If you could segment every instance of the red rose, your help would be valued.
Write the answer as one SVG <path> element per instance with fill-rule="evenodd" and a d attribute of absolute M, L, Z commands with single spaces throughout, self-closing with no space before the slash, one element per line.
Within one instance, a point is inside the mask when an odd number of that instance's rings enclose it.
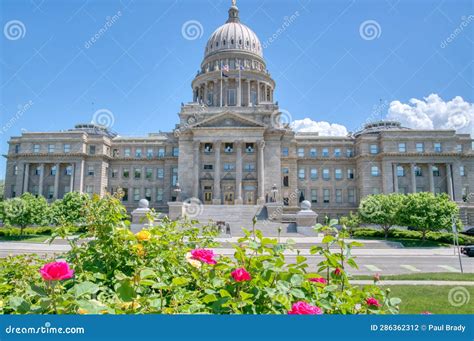
<path fill-rule="evenodd" d="M 298 301 L 292 305 L 292 309 L 288 312 L 288 314 L 295 315 L 318 315 L 323 314 L 322 309 L 316 306 L 313 306 L 303 301 Z"/>
<path fill-rule="evenodd" d="M 335 273 L 333 274 L 337 276 L 341 275 L 342 271 L 340 270 L 342 269 L 336 268 L 333 273 Z"/>
<path fill-rule="evenodd" d="M 210 264 L 214 264 L 218 263 L 214 260 L 214 253 L 212 250 L 200 249 L 196 249 L 191 251 L 192 260 L 193 259 L 198 260 L 205 263 Z"/>
<path fill-rule="evenodd" d="M 424 311 L 420 313 L 423 315 L 432 315 L 432 313 L 428 311 Z"/>
<path fill-rule="evenodd" d="M 372 297 L 371 298 L 367 298 L 366 301 L 367 305 L 372 306 L 380 307 L 381 306 L 378 300 Z"/>
<path fill-rule="evenodd" d="M 325 284 L 327 284 L 327 282 L 325 278 L 319 277 L 317 278 L 309 278 L 308 280 L 311 282 Z"/>
<path fill-rule="evenodd" d="M 47 281 L 52 281 L 63 280 L 68 279 L 73 277 L 74 271 L 68 267 L 70 266 L 66 262 L 61 261 L 57 262 L 54 262 L 46 264 L 40 269 L 40 273 L 43 279 Z"/>
<path fill-rule="evenodd" d="M 238 268 L 231 272 L 231 275 L 236 282 L 249 281 L 251 280 L 251 275 L 244 269 L 246 268 Z"/>

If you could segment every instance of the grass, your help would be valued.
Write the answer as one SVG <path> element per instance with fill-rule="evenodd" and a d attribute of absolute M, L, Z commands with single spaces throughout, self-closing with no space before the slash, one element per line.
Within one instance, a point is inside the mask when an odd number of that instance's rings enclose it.
<path fill-rule="evenodd" d="M 434 314 L 474 314 L 474 306 L 471 301 L 474 297 L 474 286 L 457 287 L 455 286 L 440 286 L 418 285 L 414 286 L 406 285 L 399 285 L 397 286 L 388 286 L 391 290 L 390 297 L 399 297 L 402 301 L 400 308 L 400 314 L 419 314 L 425 311 L 428 311 Z M 450 290 L 453 297 L 458 298 L 465 298 L 466 303 L 458 307 L 452 305 L 449 300 Z M 470 297 L 470 301 L 466 299 Z M 455 300 L 454 302 L 460 302 Z"/>
<path fill-rule="evenodd" d="M 419 239 L 401 238 L 390 238 L 386 239 L 374 237 L 353 237 L 353 238 L 362 240 L 366 239 L 367 240 L 377 240 L 393 242 L 397 242 L 401 243 L 404 247 L 408 248 L 413 247 L 413 248 L 426 247 L 448 247 L 452 245 L 448 244 L 429 240 L 422 241 L 424 240 Z"/>
<path fill-rule="evenodd" d="M 416 273 L 410 274 L 388 275 L 381 275 L 381 280 L 422 280 L 451 281 L 474 281 L 474 273 L 463 273 L 465 274 L 457 273 Z M 352 278 L 360 280 L 372 280 L 374 276 L 368 275 L 356 275 Z"/>
<path fill-rule="evenodd" d="M 14 236 L 0 236 L 0 242 L 17 242 L 38 243 L 42 243 L 48 239 L 52 237 L 48 235 L 24 235 L 22 236 L 16 235 Z"/>

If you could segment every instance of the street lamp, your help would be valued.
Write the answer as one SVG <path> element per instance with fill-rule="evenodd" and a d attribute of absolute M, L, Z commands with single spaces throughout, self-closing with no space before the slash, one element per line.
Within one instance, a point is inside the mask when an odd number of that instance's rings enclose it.
<path fill-rule="evenodd" d="M 276 202 L 276 195 L 278 191 L 276 184 L 273 184 L 271 192 L 272 192 L 273 196 L 273 202 Z"/>

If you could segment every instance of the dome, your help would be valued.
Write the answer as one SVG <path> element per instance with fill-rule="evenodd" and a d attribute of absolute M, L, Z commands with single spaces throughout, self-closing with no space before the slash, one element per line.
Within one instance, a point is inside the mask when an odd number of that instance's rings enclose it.
<path fill-rule="evenodd" d="M 225 24 L 216 29 L 209 39 L 206 46 L 205 58 L 218 52 L 233 51 L 240 51 L 252 53 L 263 59 L 263 50 L 260 41 L 255 33 L 247 26 L 241 23 L 239 17 L 239 9 L 233 4 L 229 11 L 229 19 Z"/>

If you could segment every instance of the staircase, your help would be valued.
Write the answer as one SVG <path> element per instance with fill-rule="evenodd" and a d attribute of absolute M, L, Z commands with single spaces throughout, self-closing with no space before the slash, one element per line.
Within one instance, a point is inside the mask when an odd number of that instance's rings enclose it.
<path fill-rule="evenodd" d="M 243 236 L 244 234 L 242 228 L 252 231 L 252 221 L 255 215 L 257 218 L 256 229 L 261 230 L 264 235 L 270 237 L 278 236 L 278 228 L 282 227 L 281 236 L 299 236 L 296 232 L 296 225 L 293 223 L 281 223 L 268 220 L 268 215 L 267 210 L 264 206 L 252 205 L 204 205 L 202 212 L 199 216 L 192 218 L 198 220 L 201 224 L 221 222 L 224 222 L 230 226 L 231 232 L 231 236 Z"/>

